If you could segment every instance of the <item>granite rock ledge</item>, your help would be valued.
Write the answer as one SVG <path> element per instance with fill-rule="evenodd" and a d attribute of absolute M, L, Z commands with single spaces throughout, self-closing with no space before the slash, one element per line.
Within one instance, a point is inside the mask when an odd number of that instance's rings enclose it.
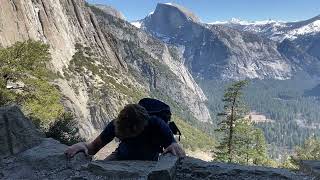
<path fill-rule="evenodd" d="M 168 154 L 161 157 L 159 161 L 108 161 L 98 160 L 94 161 L 90 158 L 81 153 L 71 159 L 67 159 L 63 153 L 67 146 L 53 139 L 44 137 L 23 114 L 17 106 L 7 106 L 0 109 L 0 145 L 1 149 L 0 154 L 0 179 L 8 180 L 15 179 L 65 179 L 69 180 L 102 179 L 130 179 L 151 180 L 190 179 L 188 180 L 203 179 L 240 180 L 258 179 L 261 180 L 289 180 L 314 180 L 319 179 L 319 173 L 320 161 L 301 161 L 301 172 L 292 172 L 288 170 L 263 167 L 249 166 L 209 162 L 202 161 L 198 159 L 188 157 L 181 159 Z"/>

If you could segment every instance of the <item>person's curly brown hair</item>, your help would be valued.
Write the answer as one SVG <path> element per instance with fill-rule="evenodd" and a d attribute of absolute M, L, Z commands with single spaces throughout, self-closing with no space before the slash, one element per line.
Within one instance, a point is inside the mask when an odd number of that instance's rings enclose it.
<path fill-rule="evenodd" d="M 149 117 L 147 110 L 143 107 L 137 104 L 127 104 L 120 112 L 118 116 L 114 122 L 115 127 L 115 131 L 116 137 L 117 137 L 121 140 L 127 138 L 135 137 L 136 136 L 140 134 L 148 123 Z"/>

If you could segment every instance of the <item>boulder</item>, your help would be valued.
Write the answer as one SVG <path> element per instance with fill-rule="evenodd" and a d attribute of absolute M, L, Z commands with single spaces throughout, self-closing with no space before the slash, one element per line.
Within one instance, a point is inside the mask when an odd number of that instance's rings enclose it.
<path fill-rule="evenodd" d="M 168 180 L 175 179 L 176 171 L 177 166 L 179 161 L 179 158 L 170 154 L 166 154 L 168 155 L 161 156 L 159 160 L 156 164 L 155 167 L 152 168 L 150 173 L 148 175 L 148 180 Z"/>
<path fill-rule="evenodd" d="M 67 169 L 72 167 L 74 169 L 80 169 L 81 165 L 85 163 L 87 163 L 91 160 L 90 157 L 86 157 L 83 152 L 78 154 L 73 158 L 71 159 L 67 159 L 64 153 L 64 152 L 68 146 L 60 143 L 60 142 L 50 138 L 47 138 L 42 141 L 40 145 L 37 146 L 27 150 L 23 152 L 16 156 L 20 159 L 19 160 L 27 164 L 34 169 L 45 170 L 51 170 L 56 169 L 63 168 Z"/>
<path fill-rule="evenodd" d="M 84 166 L 83 165 L 83 170 L 87 170 L 97 176 L 102 176 L 106 178 L 117 179 L 137 179 L 160 180 L 170 180 L 175 179 L 176 170 L 179 160 L 177 157 L 169 154 L 160 157 L 159 161 L 94 161 Z"/>
<path fill-rule="evenodd" d="M 87 157 L 82 153 L 77 154 L 73 159 L 67 159 L 64 152 L 67 147 L 66 145 L 62 144 L 57 141 L 50 138 L 44 138 L 42 142 L 39 145 L 20 153 L 16 155 L 4 158 L 0 162 L 0 177 L 2 173 L 2 179 L 42 179 L 71 179 L 80 175 L 81 166 L 84 164 L 89 163 L 91 159 Z M 85 173 L 79 177 L 89 177 Z M 95 179 L 90 177 L 89 179 Z"/>
<path fill-rule="evenodd" d="M 300 170 L 306 173 L 314 176 L 319 179 L 320 179 L 320 161 L 310 160 L 304 160 L 300 162 Z"/>
<path fill-rule="evenodd" d="M 85 166 L 84 166 L 83 170 L 86 170 L 97 176 L 103 176 L 104 178 L 115 179 L 146 179 L 147 176 L 151 169 L 156 166 L 156 162 L 150 161 L 94 161 Z"/>
<path fill-rule="evenodd" d="M 43 134 L 38 131 L 29 119 L 27 119 L 21 111 L 18 106 L 13 105 L 0 108 L 0 159 L 8 156 L 13 155 L 35 146 L 38 145 L 41 141 Z"/>

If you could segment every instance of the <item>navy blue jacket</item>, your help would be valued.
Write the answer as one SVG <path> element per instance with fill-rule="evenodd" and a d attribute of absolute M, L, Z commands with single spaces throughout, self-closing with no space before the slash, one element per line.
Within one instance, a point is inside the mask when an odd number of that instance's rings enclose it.
<path fill-rule="evenodd" d="M 135 137 L 125 139 L 121 141 L 117 149 L 117 158 L 120 160 L 154 160 L 152 161 L 158 160 L 159 153 L 162 152 L 162 149 L 168 147 L 171 143 L 176 142 L 172 133 L 167 123 L 166 123 L 161 119 L 155 116 L 151 116 L 148 124 L 145 128 L 142 133 Z M 107 144 L 113 140 L 115 136 L 115 128 L 113 120 L 106 127 L 100 135 L 103 142 Z"/>

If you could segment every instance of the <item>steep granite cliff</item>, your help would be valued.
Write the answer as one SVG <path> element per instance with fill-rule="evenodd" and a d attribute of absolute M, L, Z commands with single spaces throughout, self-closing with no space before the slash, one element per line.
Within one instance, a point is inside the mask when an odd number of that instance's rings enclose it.
<path fill-rule="evenodd" d="M 176 112 L 184 112 L 186 118 L 207 122 L 211 119 L 207 108 L 205 104 L 206 98 L 182 62 L 183 58 L 177 55 L 178 50 L 167 46 L 135 28 L 123 20 L 113 16 L 104 9 L 98 11 L 99 18 L 93 13 L 90 6 L 84 0 L 60 0 L 56 1 L 30 0 L 1 0 L 0 23 L 0 46 L 7 47 L 18 41 L 23 41 L 29 39 L 39 40 L 51 45 L 52 61 L 49 66 L 57 73 L 60 78 L 56 79 L 54 83 L 58 86 L 63 96 L 63 103 L 67 110 L 74 112 L 79 122 L 80 134 L 88 140 L 101 130 L 109 120 L 116 116 L 119 110 L 127 103 L 134 102 L 145 96 L 152 96 L 164 100 L 170 104 Z"/>

